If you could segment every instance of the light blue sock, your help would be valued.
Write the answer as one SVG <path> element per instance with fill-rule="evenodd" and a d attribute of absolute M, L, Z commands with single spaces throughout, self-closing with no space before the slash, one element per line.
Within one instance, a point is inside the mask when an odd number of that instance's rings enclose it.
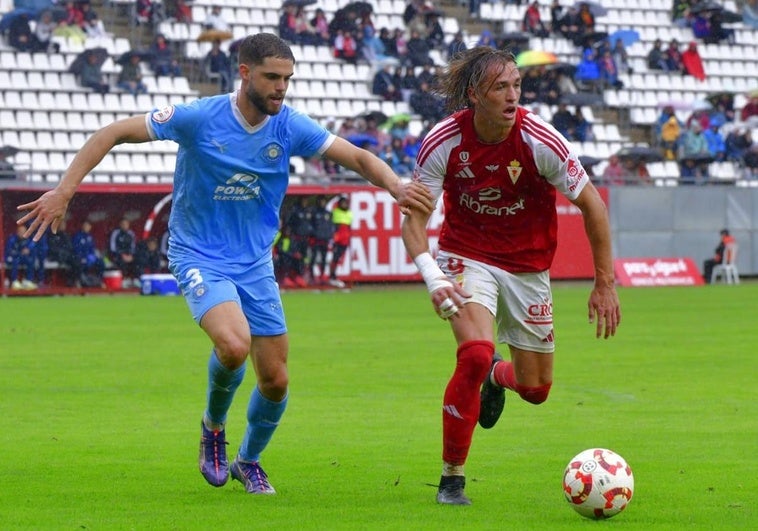
<path fill-rule="evenodd" d="M 231 370 L 222 365 L 214 348 L 211 353 L 208 365 L 208 380 L 207 409 L 205 413 L 205 420 L 215 424 L 222 425 L 226 422 L 227 414 L 233 399 L 235 392 L 243 380 L 245 373 L 246 363 L 237 369 Z"/>
<path fill-rule="evenodd" d="M 252 392 L 247 412 L 248 424 L 245 436 L 241 445 L 239 455 L 241 460 L 247 462 L 257 462 L 260 458 L 260 454 L 268 444 L 286 408 L 288 395 L 280 402 L 274 402 L 264 397 L 257 387 Z"/>

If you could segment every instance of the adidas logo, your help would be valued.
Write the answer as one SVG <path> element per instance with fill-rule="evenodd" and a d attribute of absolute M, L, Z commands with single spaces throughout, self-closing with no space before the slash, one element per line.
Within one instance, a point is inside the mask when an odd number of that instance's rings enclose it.
<path fill-rule="evenodd" d="M 471 170 L 470 167 L 465 167 L 464 169 L 458 172 L 453 177 L 467 179 L 472 178 L 470 179 L 475 178 L 475 176 Z"/>
<path fill-rule="evenodd" d="M 458 412 L 457 408 L 453 405 L 444 405 L 443 407 L 443 411 L 449 415 L 462 420 L 463 419 L 462 415 Z"/>

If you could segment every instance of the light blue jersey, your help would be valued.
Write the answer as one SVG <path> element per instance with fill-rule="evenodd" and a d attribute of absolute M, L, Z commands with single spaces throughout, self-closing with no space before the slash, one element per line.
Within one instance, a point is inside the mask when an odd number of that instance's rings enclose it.
<path fill-rule="evenodd" d="M 249 126 L 236 105 L 237 93 L 196 100 L 189 104 L 176 105 L 148 113 L 145 120 L 152 139 L 173 140 L 179 144 L 174 180 L 173 201 L 169 222 L 169 268 L 177 279 L 195 320 L 198 324 L 209 310 L 219 304 L 231 301 L 238 303 L 247 319 L 252 335 L 269 336 L 286 333 L 286 326 L 278 286 L 275 279 L 271 253 L 274 238 L 279 226 L 279 212 L 288 185 L 290 157 L 323 154 L 336 137 L 307 116 L 285 105 L 279 114 L 267 117 L 258 127 Z"/>
<path fill-rule="evenodd" d="M 236 106 L 237 92 L 213 97 L 199 99 L 189 104 L 176 105 L 148 113 L 146 120 L 149 133 L 154 140 L 172 140 L 179 144 L 174 179 L 173 201 L 169 222 L 170 238 L 169 259 L 190 256 L 196 259 L 216 263 L 220 261 L 228 272 L 241 271 L 271 257 L 272 244 L 279 225 L 279 214 L 288 184 L 290 156 L 308 157 L 325 152 L 335 137 L 309 117 L 285 105 L 279 114 L 267 117 L 259 126 L 251 127 Z"/>

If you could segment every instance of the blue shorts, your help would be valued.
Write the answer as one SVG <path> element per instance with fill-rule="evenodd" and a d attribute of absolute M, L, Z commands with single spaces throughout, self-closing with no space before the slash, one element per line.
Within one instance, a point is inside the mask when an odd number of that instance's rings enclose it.
<path fill-rule="evenodd" d="M 240 305 L 250 327 L 251 335 L 258 336 L 271 336 L 283 334 L 287 331 L 278 284 L 275 279 L 272 260 L 266 260 L 241 272 L 222 271 L 223 263 L 212 263 L 186 257 L 170 265 L 170 269 L 176 278 L 194 319 L 199 324 L 206 312 L 218 304 L 229 301 L 233 301 Z"/>

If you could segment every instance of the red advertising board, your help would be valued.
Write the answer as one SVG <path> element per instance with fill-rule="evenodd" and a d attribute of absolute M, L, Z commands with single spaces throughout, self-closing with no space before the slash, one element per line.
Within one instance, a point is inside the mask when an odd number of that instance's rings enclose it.
<path fill-rule="evenodd" d="M 704 284 L 703 278 L 694 262 L 691 258 L 673 257 L 663 258 L 624 258 L 615 260 L 614 265 L 616 280 L 621 286 L 638 287 L 671 286 L 692 286 Z"/>
<path fill-rule="evenodd" d="M 414 265 L 407 255 L 401 237 L 402 216 L 394 200 L 387 192 L 371 186 L 338 185 L 325 187 L 317 186 L 291 186 L 288 192 L 289 199 L 296 195 L 326 195 L 334 197 L 338 194 L 348 195 L 353 216 L 351 247 L 338 271 L 339 277 L 353 282 L 402 281 L 421 280 Z M 160 235 L 165 229 L 170 209 L 171 185 L 101 185 L 83 184 L 69 207 L 68 231 L 76 231 L 84 218 L 93 222 L 93 235 L 99 248 L 105 248 L 107 235 L 117 224 L 121 216 L 126 215 L 133 220 L 132 228 L 141 239 L 151 235 Z M 558 246 L 551 273 L 553 279 L 588 279 L 593 277 L 592 259 L 580 211 L 559 194 L 557 202 L 558 220 Z M 14 231 L 18 205 L 36 199 L 43 190 L 19 183 L 17 186 L 0 189 L 0 249 L 4 244 L 4 237 Z M 431 217 L 428 230 L 431 250 L 435 252 L 443 215 L 440 208 Z M 607 203 L 607 190 L 600 189 L 602 196 Z M 4 273 L 0 269 L 0 282 Z"/>

